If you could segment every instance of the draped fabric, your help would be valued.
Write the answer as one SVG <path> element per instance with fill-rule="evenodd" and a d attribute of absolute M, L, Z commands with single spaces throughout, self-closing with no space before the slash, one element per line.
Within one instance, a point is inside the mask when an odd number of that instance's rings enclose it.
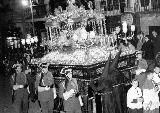
<path fill-rule="evenodd" d="M 113 61 L 112 62 L 110 65 L 110 60 L 111 56 L 109 56 L 109 58 L 107 62 L 103 71 L 102 75 L 98 81 L 98 83 L 96 87 L 92 80 L 91 85 L 91 86 L 93 90 L 98 91 L 102 93 L 102 112 L 105 113 L 120 113 L 122 112 L 121 108 L 122 110 L 121 102 L 119 101 L 121 101 L 120 97 L 122 97 L 118 94 L 120 93 L 118 86 L 117 88 L 114 88 L 113 85 L 115 85 L 119 82 L 117 82 L 119 75 L 120 74 L 118 70 L 117 71 L 118 62 L 121 52 L 121 50 L 120 50 Z"/>

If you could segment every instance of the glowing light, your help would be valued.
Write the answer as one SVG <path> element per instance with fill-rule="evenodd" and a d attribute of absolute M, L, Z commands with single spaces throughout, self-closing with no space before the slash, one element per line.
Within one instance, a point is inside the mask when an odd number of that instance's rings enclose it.
<path fill-rule="evenodd" d="M 26 42 L 27 44 L 31 44 L 31 40 L 28 38 L 27 37 Z"/>
<path fill-rule="evenodd" d="M 36 35 L 35 37 L 33 37 L 35 42 L 38 42 L 38 39 Z"/>
<path fill-rule="evenodd" d="M 32 38 L 30 39 L 31 43 L 34 43 L 35 42 L 34 38 Z"/>
<path fill-rule="evenodd" d="M 122 25 L 123 27 L 123 32 L 126 33 L 127 33 L 127 22 L 125 20 Z"/>
<path fill-rule="evenodd" d="M 22 0 L 22 5 L 24 6 L 28 6 L 29 5 L 29 1 L 27 0 Z"/>
<path fill-rule="evenodd" d="M 30 39 L 31 37 L 31 35 L 29 34 L 27 34 L 27 38 Z"/>
<path fill-rule="evenodd" d="M 135 25 L 131 25 L 131 31 L 134 32 L 135 30 Z"/>
<path fill-rule="evenodd" d="M 21 41 L 22 45 L 25 45 L 25 39 L 22 39 Z"/>

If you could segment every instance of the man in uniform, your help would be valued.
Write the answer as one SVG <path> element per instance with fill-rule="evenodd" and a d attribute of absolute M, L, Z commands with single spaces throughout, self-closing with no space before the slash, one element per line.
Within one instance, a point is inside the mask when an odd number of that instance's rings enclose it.
<path fill-rule="evenodd" d="M 13 86 L 14 96 L 13 94 L 14 98 L 13 105 L 15 112 L 16 113 L 28 113 L 28 96 L 29 94 L 27 89 L 28 85 L 26 84 L 28 84 L 27 80 L 26 75 L 23 71 L 22 73 L 22 66 L 21 64 L 18 64 L 14 65 L 16 70 L 15 74 L 12 75 L 11 84 Z"/>
<path fill-rule="evenodd" d="M 38 99 L 40 102 L 41 107 L 42 111 L 42 113 L 53 113 L 54 105 L 54 100 L 56 93 L 56 91 L 54 87 L 54 80 L 51 72 L 48 71 L 48 64 L 44 63 L 46 64 L 42 64 L 42 71 L 38 76 L 37 74 L 36 81 L 36 86 L 38 90 Z"/>
<path fill-rule="evenodd" d="M 72 69 L 70 68 L 64 68 L 61 70 L 61 74 L 65 74 L 66 79 L 65 80 L 65 81 L 59 84 L 59 97 L 64 99 L 64 109 L 65 113 L 82 113 L 81 108 L 82 105 L 83 107 L 83 104 L 81 96 L 78 94 L 77 94 L 79 91 L 77 81 L 75 78 L 72 78 L 73 74 Z"/>

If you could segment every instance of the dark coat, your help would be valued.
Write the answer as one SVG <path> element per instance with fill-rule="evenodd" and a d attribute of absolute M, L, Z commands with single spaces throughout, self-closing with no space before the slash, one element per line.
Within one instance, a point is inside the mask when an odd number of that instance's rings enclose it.
<path fill-rule="evenodd" d="M 152 36 L 151 38 L 154 46 L 154 51 L 155 55 L 158 53 L 156 52 L 160 52 L 160 36 L 154 37 Z"/>
<path fill-rule="evenodd" d="M 142 50 L 144 53 L 144 59 L 149 60 L 153 60 L 154 58 L 154 47 L 152 42 L 151 41 L 150 39 L 149 41 L 145 42 L 142 46 Z"/>

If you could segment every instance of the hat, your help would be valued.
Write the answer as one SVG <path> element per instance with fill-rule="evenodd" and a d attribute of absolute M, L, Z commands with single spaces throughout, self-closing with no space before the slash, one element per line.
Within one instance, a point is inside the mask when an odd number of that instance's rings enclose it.
<path fill-rule="evenodd" d="M 40 67 L 45 68 L 46 68 L 50 65 L 47 63 L 42 63 L 40 66 Z"/>
<path fill-rule="evenodd" d="M 68 67 L 65 67 L 64 69 L 63 67 L 60 73 L 61 74 L 67 74 L 68 72 L 72 72 L 72 69 Z"/>
<path fill-rule="evenodd" d="M 136 54 L 142 54 L 142 51 L 137 51 Z"/>

